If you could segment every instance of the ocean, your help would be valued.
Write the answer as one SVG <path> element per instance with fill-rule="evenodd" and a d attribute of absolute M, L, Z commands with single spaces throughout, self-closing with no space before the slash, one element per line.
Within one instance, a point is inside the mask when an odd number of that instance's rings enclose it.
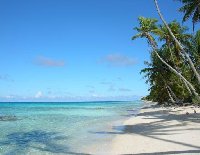
<path fill-rule="evenodd" d="M 0 155 L 33 155 L 72 154 L 84 154 L 84 150 L 90 150 L 91 147 L 96 147 L 100 145 L 102 150 L 105 144 L 115 136 L 115 134 L 111 134 L 114 126 L 116 126 L 120 124 L 129 117 L 135 116 L 143 105 L 143 102 L 139 101 L 123 102 L 63 102 L 59 103 L 53 102 L 44 102 L 38 103 L 30 102 L 22 103 L 24 102 L 0 103 Z"/>

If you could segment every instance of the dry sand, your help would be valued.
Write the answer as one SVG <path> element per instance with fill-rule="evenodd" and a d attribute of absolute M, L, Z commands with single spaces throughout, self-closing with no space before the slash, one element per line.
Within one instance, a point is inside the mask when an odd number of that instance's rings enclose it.
<path fill-rule="evenodd" d="M 111 144 L 111 150 L 108 154 L 123 154 L 146 155 L 165 154 L 169 155 L 174 154 L 189 154 L 187 155 L 196 154 L 200 154 L 200 108 L 192 106 L 182 107 L 159 107 L 155 105 L 150 106 L 142 109 L 137 117 L 132 117 L 125 121 L 122 126 L 114 127 L 114 131 L 113 131 L 108 134 L 115 134 L 116 136 L 113 140 Z M 195 109 L 197 113 L 193 113 Z M 190 113 L 187 115 L 186 113 Z"/>

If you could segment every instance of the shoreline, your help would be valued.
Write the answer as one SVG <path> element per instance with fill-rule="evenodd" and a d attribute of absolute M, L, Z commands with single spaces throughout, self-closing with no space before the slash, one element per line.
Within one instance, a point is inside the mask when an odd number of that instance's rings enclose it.
<path fill-rule="evenodd" d="M 115 131 L 110 134 L 116 134 L 111 143 L 111 148 L 109 154 L 135 154 L 139 155 L 170 154 L 200 154 L 200 108 L 192 106 L 180 107 L 163 107 L 159 106 L 154 103 L 152 104 L 145 102 L 145 105 L 141 109 L 139 113 L 136 117 L 131 117 L 124 121 L 124 123 L 120 126 L 113 127 Z"/>
<path fill-rule="evenodd" d="M 149 105 L 148 104 L 146 105 L 144 101 L 141 102 L 143 102 L 141 106 L 139 107 L 134 107 L 126 109 L 127 113 L 126 111 L 127 114 L 119 115 L 121 117 L 119 118 L 107 123 L 107 125 L 103 126 L 95 131 L 95 132 L 92 133 L 96 135 L 95 137 L 98 137 L 98 139 L 94 140 L 93 143 L 81 148 L 78 152 L 79 153 L 81 153 L 91 155 L 104 155 L 111 154 L 112 142 L 115 138 L 116 136 L 114 132 L 115 132 L 115 127 L 121 126 L 127 119 L 133 118 L 137 116 L 142 108 L 143 108 Z"/>

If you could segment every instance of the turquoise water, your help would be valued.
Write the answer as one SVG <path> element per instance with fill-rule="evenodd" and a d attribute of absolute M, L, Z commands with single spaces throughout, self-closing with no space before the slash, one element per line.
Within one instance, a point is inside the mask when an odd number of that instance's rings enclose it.
<path fill-rule="evenodd" d="M 91 145 L 98 144 L 98 142 L 107 139 L 110 135 L 99 135 L 94 133 L 96 133 L 110 127 L 121 120 L 127 119 L 127 117 L 133 116 L 142 105 L 142 101 L 136 101 L 132 102 L 90 102 L 56 103 L 30 103 L 32 102 L 24 103 L 0 103 L 0 116 L 9 116 L 1 120 L 0 121 L 0 154 L 7 155 L 16 155 L 39 154 L 43 155 L 56 154 L 74 154 L 82 152 Z"/>

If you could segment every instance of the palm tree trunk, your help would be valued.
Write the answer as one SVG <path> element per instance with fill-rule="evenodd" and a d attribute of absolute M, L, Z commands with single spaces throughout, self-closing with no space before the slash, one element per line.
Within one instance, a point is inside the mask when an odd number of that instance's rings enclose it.
<path fill-rule="evenodd" d="M 200 99 L 199 95 L 196 91 L 195 89 L 189 81 L 186 81 L 188 80 L 184 77 L 183 77 L 181 73 L 180 73 L 168 64 L 165 60 L 161 58 L 157 51 L 157 47 L 156 43 L 152 40 L 151 39 L 150 35 L 147 33 L 146 32 L 146 36 L 149 42 L 153 49 L 153 53 L 154 51 L 155 53 L 162 63 L 163 62 L 170 70 L 171 71 L 179 77 L 184 81 L 186 82 L 189 87 L 196 98 L 200 101 Z"/>
<path fill-rule="evenodd" d="M 173 55 L 171 48 L 169 44 L 170 43 L 167 43 L 169 50 L 171 55 L 170 55 L 173 62 L 177 71 L 178 67 L 176 65 Z M 180 79 L 182 82 L 183 80 L 183 84 L 184 83 L 186 88 L 190 94 L 191 96 L 192 94 L 192 93 L 186 82 L 184 80 Z"/>
<path fill-rule="evenodd" d="M 192 94 L 192 93 L 189 87 L 185 81 L 181 79 L 186 87 L 188 91 L 190 94 L 191 96 Z"/>
<path fill-rule="evenodd" d="M 190 82 L 185 79 L 185 77 L 184 77 L 178 72 L 167 63 L 161 58 L 157 51 L 154 51 L 159 59 L 174 73 L 178 76 L 184 81 L 186 82 L 186 83 L 189 87 L 195 96 L 200 100 L 200 98 L 198 94 L 195 89 Z"/>
<path fill-rule="evenodd" d="M 170 34 L 173 38 L 177 44 L 180 48 L 182 53 L 184 54 L 188 61 L 190 66 L 194 73 L 198 81 L 199 86 L 200 84 L 200 76 L 195 67 L 191 59 L 184 49 L 184 48 L 179 41 L 178 41 L 169 27 L 167 23 L 164 19 L 159 8 L 157 0 L 154 0 L 154 2 L 156 6 L 157 11 L 162 21 L 167 28 Z"/>
<path fill-rule="evenodd" d="M 174 98 L 177 103 L 179 100 L 175 94 L 172 90 L 170 86 L 168 85 L 166 80 L 164 80 L 164 77 L 161 72 L 161 75 L 165 84 L 166 88 L 170 91 L 170 95 L 174 96 L 171 98 Z"/>
<path fill-rule="evenodd" d="M 170 98 L 171 102 L 174 103 L 176 102 L 174 100 L 168 89 L 168 87 L 166 87 L 166 89 Z"/>
<path fill-rule="evenodd" d="M 171 95 L 172 95 L 176 102 L 180 101 L 179 100 L 175 94 L 169 86 L 167 86 L 168 90 L 169 90 Z"/>

